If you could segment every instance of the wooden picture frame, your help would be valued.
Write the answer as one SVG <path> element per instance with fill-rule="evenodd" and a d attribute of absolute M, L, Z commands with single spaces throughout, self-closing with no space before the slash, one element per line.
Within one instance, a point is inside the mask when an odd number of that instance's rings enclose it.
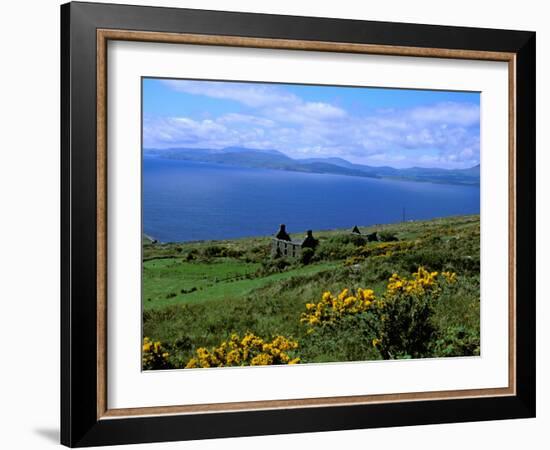
<path fill-rule="evenodd" d="M 530 417 L 535 415 L 535 39 L 535 33 L 529 32 L 240 13 L 85 3 L 76 2 L 61 6 L 61 143 L 62 264 L 61 297 L 61 442 L 69 446 L 85 446 L 317 431 Z M 351 53 L 505 61 L 509 68 L 509 252 L 509 386 L 504 388 L 343 397 L 207 404 L 198 406 L 182 405 L 128 409 L 110 409 L 107 404 L 106 322 L 107 226 L 107 119 L 106 115 L 107 45 L 108 40 L 133 41 Z"/>

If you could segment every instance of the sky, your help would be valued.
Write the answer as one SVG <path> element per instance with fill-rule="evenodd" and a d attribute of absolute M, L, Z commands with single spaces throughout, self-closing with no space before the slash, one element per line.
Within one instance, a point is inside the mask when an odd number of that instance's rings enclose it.
<path fill-rule="evenodd" d="M 262 83 L 143 78 L 143 148 L 159 149 L 176 148 L 221 149 L 228 147 L 242 147 L 261 150 L 278 150 L 295 159 L 337 157 L 356 163 L 375 166 L 412 167 L 467 168 L 480 163 L 480 93 L 465 92 Z"/>

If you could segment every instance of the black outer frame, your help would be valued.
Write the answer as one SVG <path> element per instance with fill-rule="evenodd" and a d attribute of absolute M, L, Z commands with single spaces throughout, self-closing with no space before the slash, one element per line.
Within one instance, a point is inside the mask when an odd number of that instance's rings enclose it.
<path fill-rule="evenodd" d="M 535 32 L 303 17 L 75 2 L 61 5 L 61 443 L 71 447 L 322 431 L 534 417 L 536 408 L 535 389 L 535 47 Z M 97 266 L 96 203 L 96 32 L 97 28 L 322 41 L 505 52 L 516 53 L 516 193 L 516 260 L 517 268 L 516 299 L 516 373 L 517 395 L 511 396 L 288 409 L 107 419 L 97 420 L 97 298 L 96 275 Z"/>

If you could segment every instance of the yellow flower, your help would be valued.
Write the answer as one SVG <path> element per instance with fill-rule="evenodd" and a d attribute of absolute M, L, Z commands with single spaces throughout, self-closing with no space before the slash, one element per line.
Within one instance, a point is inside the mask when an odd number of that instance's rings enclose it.
<path fill-rule="evenodd" d="M 433 292 L 437 291 L 438 287 L 437 277 L 439 276 L 438 272 L 429 272 L 421 266 L 413 275 L 412 279 L 400 278 L 397 274 L 393 274 L 390 278 L 386 290 L 387 296 L 394 297 L 401 293 L 416 295 L 423 295 L 428 291 Z"/>
<path fill-rule="evenodd" d="M 189 360 L 189 361 L 185 367 L 186 369 L 189 368 L 196 368 L 198 367 L 198 363 L 197 359 L 193 358 Z"/>
<path fill-rule="evenodd" d="M 251 361 L 251 365 L 268 365 L 272 364 L 273 360 L 271 356 L 264 353 L 261 353 L 253 358 Z"/>
<path fill-rule="evenodd" d="M 226 362 L 228 365 L 239 364 L 240 362 L 240 354 L 238 350 L 233 350 L 227 353 Z"/>
<path fill-rule="evenodd" d="M 288 364 L 292 358 L 285 351 L 294 349 L 298 347 L 298 343 L 283 336 L 277 336 L 270 342 L 265 341 L 261 338 L 249 332 L 241 339 L 237 334 L 233 333 L 228 340 L 224 341 L 216 348 L 209 350 L 203 347 L 196 349 L 196 357 L 191 359 L 185 368 L 208 367 L 218 367 L 244 365 Z"/>
<path fill-rule="evenodd" d="M 368 310 L 376 299 L 373 290 L 358 288 L 354 295 L 349 288 L 345 288 L 335 297 L 328 291 L 324 292 L 320 302 L 316 304 L 310 303 L 306 303 L 306 312 L 302 313 L 300 320 L 301 323 L 305 323 L 311 326 L 315 326 L 333 322 L 344 316 L 349 315 L 358 314 Z"/>
<path fill-rule="evenodd" d="M 442 275 L 445 279 L 447 283 L 452 284 L 456 282 L 457 281 L 457 277 L 455 272 L 445 271 L 446 272 L 442 272 Z"/>
<path fill-rule="evenodd" d="M 288 354 L 281 352 L 280 355 L 281 362 L 284 364 L 288 364 L 290 360 L 290 356 L 289 358 Z"/>
<path fill-rule="evenodd" d="M 168 360 L 169 354 L 163 347 L 160 341 L 153 342 L 150 338 L 144 336 L 142 347 L 142 367 L 147 370 L 156 369 L 160 369 L 169 368 L 170 364 Z"/>
<path fill-rule="evenodd" d="M 338 296 L 338 300 L 341 301 L 343 301 L 348 295 L 349 290 L 346 287 Z"/>
<path fill-rule="evenodd" d="M 209 354 L 207 349 L 202 347 L 200 348 L 198 348 L 196 352 L 198 356 L 200 359 L 204 359 L 208 358 Z"/>

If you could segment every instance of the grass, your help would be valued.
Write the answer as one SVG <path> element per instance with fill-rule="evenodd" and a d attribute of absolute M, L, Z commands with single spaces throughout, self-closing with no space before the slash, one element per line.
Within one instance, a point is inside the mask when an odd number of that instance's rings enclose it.
<path fill-rule="evenodd" d="M 146 298 L 143 306 L 145 310 L 162 308 L 171 305 L 202 302 L 206 300 L 211 301 L 229 300 L 247 295 L 256 290 L 277 282 L 301 275 L 310 275 L 334 267 L 335 263 L 323 263 L 310 266 L 298 267 L 292 270 L 263 276 L 256 276 L 260 263 L 242 262 L 234 259 L 226 258 L 208 263 L 204 262 L 191 263 L 181 258 L 169 259 L 150 260 L 143 263 L 143 285 Z"/>
<path fill-rule="evenodd" d="M 297 260 L 274 261 L 269 255 L 270 237 L 259 237 L 222 241 L 155 244 L 144 238 L 143 249 L 143 335 L 161 341 L 169 353 L 172 365 L 180 368 L 191 358 L 199 347 L 214 347 L 234 333 L 244 334 L 249 331 L 266 339 L 282 335 L 298 340 L 301 362 L 343 361 L 377 359 L 381 357 L 371 345 L 372 337 L 355 324 L 337 329 L 327 329 L 310 335 L 299 319 L 307 302 L 318 302 L 323 291 L 329 290 L 336 294 L 344 288 L 372 288 L 378 295 L 383 292 L 391 274 L 409 275 L 421 265 L 432 271 L 450 270 L 457 273 L 459 280 L 452 292 L 443 294 L 435 305 L 432 321 L 436 332 L 428 356 L 454 356 L 479 354 L 479 216 L 462 216 L 439 219 L 359 228 L 363 234 L 385 231 L 396 236 L 397 242 L 364 242 L 350 238 L 347 230 L 314 231 L 319 244 L 312 262 L 306 266 Z"/>

